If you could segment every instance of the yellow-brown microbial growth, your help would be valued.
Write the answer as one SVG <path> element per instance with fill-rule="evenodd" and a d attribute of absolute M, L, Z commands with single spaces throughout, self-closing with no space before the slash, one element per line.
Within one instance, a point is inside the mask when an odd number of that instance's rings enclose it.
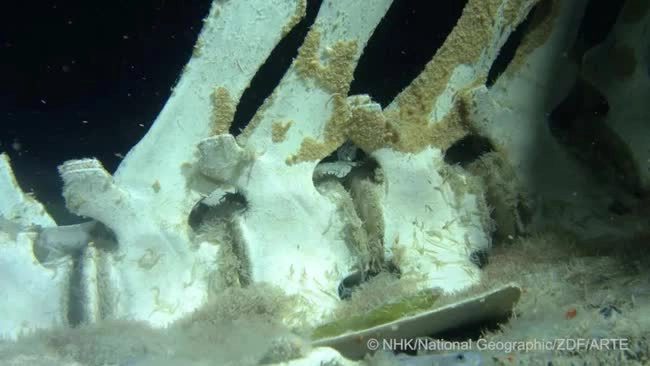
<path fill-rule="evenodd" d="M 353 143 L 367 153 L 370 153 L 378 149 L 397 143 L 399 136 L 397 131 L 385 119 L 381 110 L 371 110 L 360 108 L 354 108 L 351 113 L 351 120 L 348 126 L 347 135 Z"/>
<path fill-rule="evenodd" d="M 431 145 L 442 147 L 448 146 L 453 141 L 465 134 L 462 130 L 467 125 L 464 121 L 462 113 L 452 111 L 442 122 L 440 126 L 430 127 L 429 119 L 436 100 L 442 93 L 446 87 L 454 69 L 461 64 L 474 65 L 479 59 L 482 53 L 489 45 L 493 37 L 495 18 L 498 14 L 501 1 L 497 0 L 470 0 L 465 7 L 462 15 L 457 24 L 432 60 L 426 65 L 425 69 L 413 82 L 409 87 L 396 98 L 397 111 L 386 116 L 388 120 L 395 123 L 400 132 L 400 141 L 394 148 L 407 152 L 417 152 Z M 522 20 L 516 17 L 518 7 L 522 6 L 522 1 L 512 1 L 504 10 L 506 14 L 514 19 L 508 19 L 513 22 Z"/>
<path fill-rule="evenodd" d="M 533 17 L 524 37 L 506 71 L 512 73 L 516 71 L 521 67 L 528 56 L 536 49 L 545 43 L 550 35 L 556 18 L 559 14 L 560 4 L 560 0 L 542 0 L 537 5 L 532 16 Z"/>
<path fill-rule="evenodd" d="M 293 121 L 289 121 L 284 123 L 278 122 L 274 122 L 272 125 L 272 140 L 274 143 L 278 143 L 282 142 L 286 139 L 286 135 L 289 129 L 293 123 Z"/>
<path fill-rule="evenodd" d="M 508 24 L 516 24 L 522 21 L 524 19 L 518 19 L 519 16 L 521 16 L 521 7 L 525 6 L 526 0 L 511 0 L 504 6 L 503 15 L 504 18 Z M 495 16 L 493 13 L 491 16 Z M 538 1 L 540 0 L 535 0 Z"/>
<path fill-rule="evenodd" d="M 389 145 L 398 151 L 417 153 L 428 146 L 432 146 L 444 150 L 463 137 L 474 130 L 467 108 L 469 101 L 466 95 L 465 91 L 458 91 L 459 95 L 455 101 L 450 111 L 440 120 L 433 124 L 423 125 L 426 120 L 422 120 L 422 124 L 406 124 L 399 126 L 399 139 Z M 391 111 L 387 113 L 387 119 L 396 121 L 399 117 L 399 111 Z"/>
<path fill-rule="evenodd" d="M 346 101 L 346 97 L 342 94 L 335 94 L 332 98 L 332 102 L 330 103 L 333 107 L 333 111 L 331 116 L 325 127 L 324 136 L 324 141 L 322 142 L 310 137 L 305 138 L 302 142 L 298 153 L 287 158 L 286 163 L 293 164 L 305 161 L 316 161 L 325 157 L 338 148 L 345 140 L 345 136 L 347 125 L 350 119 L 350 111 Z"/>
<path fill-rule="evenodd" d="M 287 24 L 283 27 L 282 32 L 282 38 L 291 31 L 295 25 L 299 23 L 303 19 L 306 14 L 306 9 L 307 5 L 306 0 L 298 0 L 297 4 L 296 11 L 292 17 Z"/>
<path fill-rule="evenodd" d="M 391 147 L 399 151 L 416 153 L 429 146 L 433 146 L 444 149 L 471 131 L 471 124 L 467 117 L 465 100 L 462 89 L 451 110 L 441 120 L 429 123 L 436 100 L 444 91 L 455 68 L 462 64 L 472 65 L 478 62 L 484 50 L 490 47 L 493 40 L 498 17 L 505 17 L 508 26 L 513 27 L 525 17 L 523 6 L 531 2 L 527 0 L 512 0 L 505 3 L 501 0 L 469 0 L 456 26 L 432 60 L 410 86 L 396 98 L 396 108 L 383 113 L 360 108 L 351 111 L 346 98 L 359 51 L 357 41 L 339 41 L 327 47 L 321 47 L 321 34 L 317 26 L 311 29 L 305 40 L 293 65 L 298 76 L 331 94 L 331 99 L 328 103 L 333 109 L 330 120 L 326 123 L 322 140 L 307 136 L 302 142 L 298 152 L 286 159 L 286 164 L 291 164 L 322 159 L 333 151 L 348 138 L 365 151 L 370 152 L 383 147 Z M 474 84 L 480 84 L 485 80 L 476 80 Z"/>
<path fill-rule="evenodd" d="M 447 149 L 454 143 L 467 135 L 474 130 L 473 124 L 470 117 L 469 108 L 471 101 L 468 93 L 464 91 L 459 91 L 456 100 L 452 109 L 441 121 L 431 126 L 427 131 L 431 136 L 430 144 L 443 150 Z"/>
<path fill-rule="evenodd" d="M 214 135 L 218 135 L 228 133 L 234 117 L 235 111 L 235 104 L 228 91 L 228 90 L 223 87 L 217 87 L 212 95 L 212 118 Z"/>
<path fill-rule="evenodd" d="M 327 64 L 323 65 L 320 61 L 319 53 L 321 36 L 320 31 L 316 28 L 312 28 L 300 49 L 299 54 L 295 62 L 295 67 L 298 74 L 305 79 L 312 79 L 321 87 L 325 90 L 333 94 L 347 95 L 349 85 L 352 80 L 358 48 L 356 41 L 339 41 L 326 49 L 325 56 Z"/>
<path fill-rule="evenodd" d="M 339 41 L 327 48 L 324 55 L 325 64 L 321 63 L 319 55 L 321 34 L 317 28 L 313 27 L 309 32 L 294 64 L 296 72 L 302 79 L 314 81 L 316 85 L 333 95 L 328 105 L 332 106 L 332 114 L 324 129 L 324 142 L 309 137 L 304 139 L 297 154 L 291 156 L 286 160 L 287 164 L 293 164 L 305 161 L 319 160 L 328 155 L 345 141 L 346 127 L 350 117 L 350 112 L 346 101 L 346 97 L 352 80 L 359 49 L 356 41 Z"/>

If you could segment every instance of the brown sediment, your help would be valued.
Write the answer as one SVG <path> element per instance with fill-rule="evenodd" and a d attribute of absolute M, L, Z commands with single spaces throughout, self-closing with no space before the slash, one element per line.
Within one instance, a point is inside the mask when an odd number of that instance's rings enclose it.
<path fill-rule="evenodd" d="M 346 129 L 350 116 L 350 111 L 346 101 L 346 98 L 352 78 L 358 52 L 357 41 L 339 41 L 327 48 L 327 64 L 322 64 L 319 58 L 321 32 L 316 28 L 312 28 L 300 50 L 294 65 L 297 74 L 304 79 L 314 81 L 317 85 L 332 95 L 329 103 L 333 109 L 331 117 L 327 122 L 324 129 L 324 141 L 318 141 L 312 137 L 308 137 L 303 140 L 297 153 L 287 158 L 287 164 L 293 164 L 305 161 L 319 160 L 328 155 L 344 142 L 346 137 Z"/>
<path fill-rule="evenodd" d="M 228 133 L 234 117 L 235 111 L 235 104 L 227 89 L 223 87 L 217 87 L 212 95 L 212 113 L 213 131 L 214 135 Z"/>
<path fill-rule="evenodd" d="M 399 136 L 398 131 L 385 119 L 381 110 L 370 110 L 362 108 L 353 108 L 351 112 L 351 118 L 347 130 L 347 135 L 353 143 L 367 153 L 371 153 L 373 151 L 388 145 L 397 143 Z"/>
<path fill-rule="evenodd" d="M 298 0 L 295 13 L 290 19 L 288 23 L 282 28 L 282 37 L 286 36 L 301 20 L 305 17 L 306 13 L 306 6 L 307 8 L 306 0 Z"/>
<path fill-rule="evenodd" d="M 278 122 L 274 122 L 272 125 L 272 142 L 277 143 L 283 142 L 286 138 L 286 135 L 289 129 L 293 123 L 291 120 L 284 123 Z"/>
<path fill-rule="evenodd" d="M 424 70 L 405 91 L 395 99 L 397 110 L 390 110 L 386 116 L 389 121 L 395 124 L 401 134 L 399 142 L 391 147 L 406 152 L 417 152 L 431 145 L 444 148 L 467 133 L 468 124 L 463 109 L 463 102 L 457 103 L 448 114 L 436 126 L 430 127 L 429 120 L 437 98 L 442 94 L 448 84 L 454 69 L 461 64 L 475 64 L 493 37 L 495 17 L 502 2 L 498 0 L 470 0 L 464 9 L 461 18 L 434 57 L 426 66 Z M 508 21 L 515 22 L 518 7 L 524 2 L 518 0 L 507 5 L 503 11 Z"/>
<path fill-rule="evenodd" d="M 529 55 L 536 49 L 546 43 L 552 31 L 554 22 L 559 14 L 560 0 L 542 0 L 537 5 L 534 11 L 532 20 L 521 43 L 517 49 L 515 55 L 510 63 L 506 72 L 511 73 L 515 72 L 522 66 Z"/>

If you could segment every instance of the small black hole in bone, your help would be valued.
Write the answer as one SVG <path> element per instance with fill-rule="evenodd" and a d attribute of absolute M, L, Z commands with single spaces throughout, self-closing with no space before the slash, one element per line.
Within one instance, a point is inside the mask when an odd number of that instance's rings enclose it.
<path fill-rule="evenodd" d="M 367 154 L 363 150 L 359 148 L 353 143 L 349 139 L 339 147 L 339 148 L 320 161 L 323 162 L 348 161 L 351 162 L 361 162 L 367 158 Z"/>
<path fill-rule="evenodd" d="M 484 268 L 489 262 L 489 254 L 487 249 L 481 249 L 475 251 L 470 254 L 470 261 L 474 264 L 480 269 Z"/>
<path fill-rule="evenodd" d="M 210 208 L 209 206 L 203 203 L 203 199 L 202 201 L 197 202 L 193 208 L 190 213 L 188 222 L 190 226 L 193 230 L 197 230 L 201 223 L 203 222 L 206 215 Z"/>
<path fill-rule="evenodd" d="M 358 271 L 351 274 L 344 278 L 340 283 L 338 289 L 338 294 L 340 299 L 345 300 L 351 297 L 353 292 L 357 290 L 359 286 L 383 272 L 394 274 L 399 277 L 401 273 L 398 267 L 393 262 L 388 262 L 385 267 L 381 270 Z"/>
<path fill-rule="evenodd" d="M 464 167 L 480 157 L 484 154 L 495 150 L 494 149 L 489 139 L 479 135 L 470 134 L 460 139 L 450 146 L 445 152 L 444 161 L 448 164 L 453 165 L 458 164 Z"/>
<path fill-rule="evenodd" d="M 188 223 L 193 230 L 197 231 L 206 220 L 212 220 L 216 218 L 226 218 L 231 217 L 234 213 L 245 211 L 248 207 L 248 202 L 244 196 L 244 195 L 239 192 L 227 192 L 219 196 L 209 196 L 196 203 L 189 216 Z"/>

